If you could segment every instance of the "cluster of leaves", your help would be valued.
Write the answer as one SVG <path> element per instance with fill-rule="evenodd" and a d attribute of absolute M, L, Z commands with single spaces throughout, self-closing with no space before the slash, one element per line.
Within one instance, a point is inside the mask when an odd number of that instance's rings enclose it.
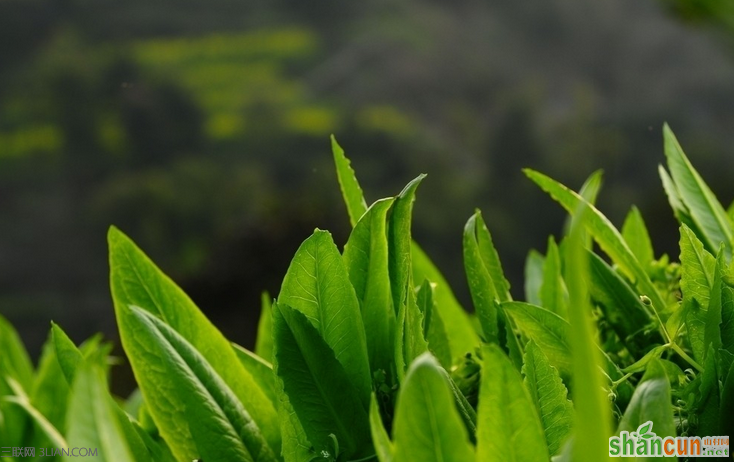
<path fill-rule="evenodd" d="M 571 214 L 568 231 L 560 242 L 551 237 L 545 255 L 532 250 L 526 262 L 525 302 L 513 300 L 488 228 L 479 210 L 467 221 L 463 236 L 465 270 L 475 313 L 465 312 L 440 273 L 410 236 L 412 208 L 423 175 L 410 182 L 398 195 L 367 204 L 343 150 L 333 141 L 336 169 L 353 228 L 341 253 L 328 232 L 317 230 L 297 250 L 276 301 L 264 296 L 257 344 L 254 353 L 228 341 L 183 292 L 131 240 L 114 227 L 109 232 L 111 290 L 122 343 L 140 388 L 126 400 L 115 399 L 108 390 L 109 346 L 95 337 L 78 347 L 54 324 L 36 372 L 11 325 L 0 321 L 2 352 L 0 359 L 0 442 L 9 447 L 97 447 L 99 460 L 130 461 L 358 461 L 377 460 L 381 462 L 606 460 L 608 436 L 653 420 L 657 435 L 731 435 L 734 399 L 734 274 L 730 268 L 734 231 L 731 209 L 728 214 L 688 161 L 671 131 L 665 126 L 665 151 L 669 172 L 660 167 L 663 185 L 680 226 L 680 264 L 655 255 L 640 212 L 632 208 L 620 233 L 594 205 L 602 177 L 595 172 L 577 193 L 538 172 L 527 170 L 525 174 Z M 606 257 L 595 254 L 593 241 Z"/>

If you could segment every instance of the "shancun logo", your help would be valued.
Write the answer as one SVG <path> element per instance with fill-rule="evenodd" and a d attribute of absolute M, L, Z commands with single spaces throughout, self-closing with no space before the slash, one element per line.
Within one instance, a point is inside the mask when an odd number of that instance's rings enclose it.
<path fill-rule="evenodd" d="M 729 456 L 729 436 L 699 437 L 659 437 L 652 431 L 653 421 L 647 421 L 638 427 L 636 432 L 621 431 L 619 436 L 609 437 L 609 457 L 678 457 L 685 456 L 708 457 L 716 457 Z"/>

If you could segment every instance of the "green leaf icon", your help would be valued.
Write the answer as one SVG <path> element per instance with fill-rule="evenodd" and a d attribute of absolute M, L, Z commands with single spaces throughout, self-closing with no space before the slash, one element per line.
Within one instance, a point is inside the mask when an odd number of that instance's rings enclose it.
<path fill-rule="evenodd" d="M 651 433 L 652 425 L 653 425 L 652 421 L 647 421 L 638 427 L 637 432 L 639 436 L 639 437 L 647 439 L 651 438 L 656 435 L 653 434 L 655 433 Z"/>

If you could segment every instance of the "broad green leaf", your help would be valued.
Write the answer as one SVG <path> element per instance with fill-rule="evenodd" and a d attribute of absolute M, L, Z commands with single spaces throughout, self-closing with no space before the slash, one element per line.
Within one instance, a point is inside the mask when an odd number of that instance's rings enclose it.
<path fill-rule="evenodd" d="M 727 282 L 725 280 L 722 285 L 721 304 L 721 332 L 722 348 L 734 354 L 734 287 Z"/>
<path fill-rule="evenodd" d="M 699 402 L 697 408 L 697 414 L 699 423 L 696 434 L 701 437 L 719 435 L 720 431 L 719 425 L 721 420 L 721 415 L 722 407 L 719 383 L 719 375 L 724 375 L 718 373 L 717 368 L 716 354 L 711 345 L 705 357 L 705 363 L 703 363 L 704 370 L 701 374 L 701 378 L 699 388 Z"/>
<path fill-rule="evenodd" d="M 569 342 L 569 323 L 551 311 L 541 307 L 522 302 L 508 302 L 501 304 L 502 309 L 514 320 L 518 327 L 527 337 L 535 342 L 537 346 L 541 348 L 547 356 L 551 364 L 562 372 L 567 373 L 571 371 L 571 356 Z"/>
<path fill-rule="evenodd" d="M 395 199 L 388 221 L 387 235 L 388 239 L 388 264 L 390 279 L 390 283 L 393 299 L 393 306 L 397 313 L 401 305 L 406 299 L 406 290 L 412 290 L 410 282 L 412 269 L 411 256 L 411 248 L 412 244 L 411 235 L 412 211 L 415 200 L 416 190 L 426 175 L 422 174 L 407 184 L 401 192 Z"/>
<path fill-rule="evenodd" d="M 304 241 L 297 251 L 284 278 L 278 300 L 279 304 L 288 306 L 304 314 L 333 351 L 357 390 L 366 410 L 368 405 L 372 382 L 370 373 L 365 333 L 357 297 L 351 283 L 342 257 L 328 232 L 316 230 L 313 235 Z"/>
<path fill-rule="evenodd" d="M 332 134 L 331 140 L 332 150 L 337 173 L 338 180 L 350 219 L 351 225 L 354 226 L 362 215 L 367 209 L 362 190 L 356 178 L 354 170 L 352 169 L 350 160 L 346 157 L 344 151 L 339 145 Z"/>
<path fill-rule="evenodd" d="M 20 407 L 28 416 L 48 439 L 53 444 L 59 447 L 68 447 L 64 438 L 56 428 L 39 410 L 34 407 L 25 391 L 20 383 L 10 376 L 6 376 L 5 380 L 14 394 L 1 397 L 4 401 Z M 10 423 L 16 424 L 19 422 L 11 422 Z"/>
<path fill-rule="evenodd" d="M 585 200 L 590 204 L 594 206 L 596 205 L 596 201 L 602 185 L 603 175 L 603 170 L 600 169 L 593 172 L 582 185 L 578 192 L 579 196 Z M 587 234 L 584 238 L 584 247 L 590 249 L 592 244 L 592 237 Z M 569 215 L 564 228 L 565 234 L 567 234 L 572 224 L 573 217 Z"/>
<path fill-rule="evenodd" d="M 723 381 L 723 385 L 721 401 L 720 424 L 721 435 L 730 435 L 734 434 L 734 421 L 731 417 L 734 413 L 734 362 L 730 367 Z"/>
<path fill-rule="evenodd" d="M 584 227 L 594 229 L 595 225 L 586 224 L 600 219 L 599 215 L 595 215 L 590 205 L 581 202 L 573 213 L 574 219 L 566 242 L 568 254 L 567 268 L 569 297 L 569 340 L 572 356 L 572 385 L 576 414 L 574 433 L 575 439 L 572 452 L 574 460 L 582 460 L 590 462 L 606 461 L 608 456 L 606 448 L 611 431 L 611 413 L 602 386 L 603 381 L 598 369 L 602 363 L 602 358 L 598 349 L 589 347 L 595 343 L 596 327 L 592 319 L 592 312 L 587 285 L 589 270 L 588 253 L 585 246 Z M 612 232 L 613 241 L 618 243 L 619 234 Z M 637 263 L 633 255 L 630 261 Z M 623 248 L 627 250 L 626 245 L 622 242 Z"/>
<path fill-rule="evenodd" d="M 704 336 L 708 307 L 711 296 L 711 291 L 714 284 L 714 276 L 716 264 L 716 260 L 704 247 L 693 232 L 685 225 L 681 225 L 680 230 L 681 237 L 680 242 L 681 280 L 680 284 L 683 295 L 683 304 L 690 304 L 690 310 L 686 317 L 686 325 L 691 346 L 696 360 L 702 363 L 705 353 Z M 698 303 L 692 303 L 692 299 Z"/>
<path fill-rule="evenodd" d="M 476 236 L 482 260 L 489 274 L 496 293 L 497 297 L 500 302 L 511 301 L 510 288 L 509 282 L 505 277 L 499 257 L 490 233 L 485 223 L 481 212 L 477 209 L 474 216 L 476 217 Z"/>
<path fill-rule="evenodd" d="M 567 390 L 556 368 L 552 366 L 543 351 L 531 340 L 525 349 L 524 364 L 522 371 L 525 377 L 524 382 L 525 387 L 529 393 L 541 419 L 549 454 L 553 455 L 558 454 L 570 435 L 573 426 L 574 416 L 573 405 L 567 398 Z"/>
<path fill-rule="evenodd" d="M 540 296 L 540 287 L 542 286 L 545 261 L 545 257 L 536 250 L 531 250 L 528 254 L 525 263 L 524 277 L 525 281 L 524 289 L 526 301 L 531 304 L 540 306 L 542 303 Z"/>
<path fill-rule="evenodd" d="M 307 436 L 302 424 L 293 407 L 288 396 L 285 392 L 283 383 L 278 374 L 277 346 L 276 344 L 273 360 L 274 372 L 276 376 L 276 392 L 279 402 L 278 411 L 282 440 L 282 455 L 285 462 L 300 462 L 311 461 L 319 456 L 315 451 Z"/>
<path fill-rule="evenodd" d="M 84 362 L 84 358 L 82 354 L 65 332 L 57 324 L 52 322 L 52 327 L 51 331 L 57 358 L 60 368 L 69 386 L 73 384 L 75 372 L 79 365 Z"/>
<path fill-rule="evenodd" d="M 543 267 L 543 278 L 539 293 L 542 306 L 565 318 L 567 314 L 568 293 L 562 275 L 561 260 L 557 245 L 552 236 L 548 237 L 548 248 Z"/>
<path fill-rule="evenodd" d="M 450 287 L 443 276 L 423 250 L 413 241 L 411 247 L 413 281 L 421 281 L 427 279 L 436 285 L 435 292 L 436 305 L 445 323 L 445 327 L 449 340 L 453 359 L 459 358 L 479 344 L 479 338 L 471 324 L 468 316 L 456 299 Z M 353 227 L 367 209 L 362 192 L 354 173 L 343 151 L 332 139 L 332 144 L 337 173 L 343 197 L 348 209 Z M 394 306 L 396 313 L 398 307 Z"/>
<path fill-rule="evenodd" d="M 273 352 L 272 331 L 272 322 L 271 307 L 272 299 L 267 291 L 261 293 L 261 310 L 258 325 L 255 349 L 255 354 L 256 354 L 267 361 L 272 361 Z"/>
<path fill-rule="evenodd" d="M 360 307 L 364 326 L 371 371 L 382 370 L 390 374 L 393 357 L 393 341 L 396 323 L 390 286 L 390 277 L 388 269 L 388 248 L 386 230 L 387 214 L 395 199 L 384 199 L 376 202 L 365 212 L 354 227 L 345 247 L 343 257 L 352 285 L 355 290 Z"/>
<path fill-rule="evenodd" d="M 250 374 L 263 392 L 270 399 L 274 406 L 277 406 L 277 398 L 274 374 L 272 364 L 262 358 L 254 353 L 234 343 L 232 345 L 237 356 L 240 362 Z"/>
<path fill-rule="evenodd" d="M 98 461 L 107 462 L 137 462 L 133 452 L 127 443 L 123 431 L 115 414 L 115 404 L 107 389 L 104 370 L 86 362 L 82 362 L 77 368 L 72 387 L 72 392 L 67 413 L 68 443 L 67 447 L 97 448 Z M 66 461 L 74 458 L 65 458 Z"/>
<path fill-rule="evenodd" d="M 176 462 L 176 461 L 167 444 L 163 440 L 158 437 L 155 438 L 148 433 L 137 421 L 130 421 L 131 424 L 150 455 L 153 462 Z"/>
<path fill-rule="evenodd" d="M 52 425 L 58 429 L 61 433 L 65 432 L 65 423 L 67 400 L 70 390 L 56 357 L 56 352 L 51 334 L 43 346 L 42 353 L 39 363 L 38 369 L 30 395 L 30 400 L 34 407 L 46 417 Z"/>
<path fill-rule="evenodd" d="M 456 299 L 449 285 L 443 276 L 424 252 L 414 241 L 411 248 L 413 276 L 413 281 L 422 281 L 426 279 L 434 284 L 434 297 L 436 309 L 443 321 L 451 352 L 452 360 L 456 360 L 474 349 L 480 342 L 478 335 L 472 324 L 468 315 Z"/>
<path fill-rule="evenodd" d="M 650 237 L 646 226 L 642 216 L 638 208 L 633 205 L 625 220 L 622 229 L 622 236 L 632 252 L 640 263 L 644 266 L 650 264 L 654 259 L 654 253 Z"/>
<path fill-rule="evenodd" d="M 0 351 L 2 351 L 2 355 L 0 355 L 0 372 L 4 376 L 9 376 L 16 380 L 23 388 L 27 390 L 31 388 L 33 383 L 33 367 L 28 354 L 21 340 L 16 331 L 8 321 L 0 314 Z"/>
<path fill-rule="evenodd" d="M 514 320 L 521 331 L 539 347 L 543 350 L 551 364 L 565 377 L 571 373 L 572 355 L 572 347 L 569 341 L 572 329 L 570 323 L 547 309 L 522 302 L 508 302 L 501 305 L 503 310 Z M 602 369 L 613 380 L 618 380 L 624 375 L 618 367 L 598 345 L 595 349 L 601 356 Z M 627 382 L 618 387 L 619 396 L 624 396 L 631 393 L 631 387 Z"/>
<path fill-rule="evenodd" d="M 140 412 L 141 407 L 144 405 L 144 399 L 142 393 L 139 388 L 135 388 L 128 396 L 126 400 L 121 405 L 122 409 L 130 416 L 134 419 L 136 419 Z"/>
<path fill-rule="evenodd" d="M 343 366 L 337 359 L 333 351 L 303 313 L 280 302 L 274 306 L 274 330 L 275 352 L 278 365 L 276 372 L 282 381 L 284 389 L 308 439 L 318 454 L 328 453 L 336 458 L 334 443 L 330 435 L 335 436 L 343 457 L 355 459 L 372 454 L 368 410 L 360 398 L 360 393 Z"/>
<path fill-rule="evenodd" d="M 107 367 L 106 361 L 108 353 L 105 348 L 96 348 L 100 343 L 100 338 L 95 336 L 83 343 L 78 349 L 62 329 L 56 324 L 52 322 L 51 337 L 60 372 L 59 380 L 63 376 L 67 388 L 75 383 L 75 377 L 77 370 L 85 364 L 89 364 L 92 368 L 98 369 L 106 375 Z M 130 421 L 128 415 L 116 402 L 112 401 L 112 410 L 118 426 L 136 462 L 151 461 L 151 456 L 142 440 Z M 66 418 L 68 422 L 69 412 L 68 408 Z"/>
<path fill-rule="evenodd" d="M 441 371 L 441 367 L 429 353 L 425 353 L 412 363 L 401 387 L 397 402 L 393 430 L 393 438 L 395 454 L 393 461 L 398 462 L 465 462 L 474 460 L 474 449 L 469 440 L 469 436 L 456 410 L 450 387 Z"/>
<path fill-rule="evenodd" d="M 714 274 L 714 281 L 711 290 L 711 294 L 706 315 L 704 322 L 703 340 L 704 346 L 704 351 L 708 351 L 710 345 L 717 352 L 722 346 L 722 333 L 720 327 L 722 323 L 722 311 L 724 283 L 723 279 L 728 272 L 728 268 L 724 260 L 723 252 L 721 250 L 717 256 Z"/>
<path fill-rule="evenodd" d="M 122 308 L 120 329 L 129 339 L 125 346 L 132 368 L 149 410 L 160 432 L 178 459 L 188 460 L 198 458 L 205 460 L 271 462 L 278 460 L 263 436 L 258 426 L 228 386 L 203 356 L 181 335 L 154 315 L 138 307 Z M 252 392 L 262 392 L 253 388 Z"/>
<path fill-rule="evenodd" d="M 651 299 L 656 310 L 660 311 L 666 307 L 664 300 L 642 266 L 627 245 L 620 233 L 602 213 L 576 193 L 563 185 L 544 175 L 529 169 L 524 169 L 526 175 L 557 201 L 572 215 L 577 214 L 580 206 L 585 206 L 589 213 L 584 223 L 585 227 L 606 254 L 629 275 L 633 278 L 642 294 L 646 295 Z M 567 284 L 571 283 L 567 280 Z"/>
<path fill-rule="evenodd" d="M 254 380 L 239 362 L 229 342 L 196 306 L 186 294 L 169 278 L 126 236 L 112 226 L 108 234 L 111 290 L 123 348 L 129 353 L 129 346 L 135 342 L 135 332 L 121 328 L 129 322 L 124 318 L 130 314 L 129 306 L 138 306 L 158 316 L 196 349 L 233 392 L 255 422 L 274 451 L 279 453 L 280 441 L 277 412 L 268 398 L 259 388 Z M 182 424 L 172 421 L 169 416 L 159 415 L 159 419 L 166 419 L 167 432 L 174 432 Z M 190 441 L 185 447 L 192 446 Z"/>
<path fill-rule="evenodd" d="M 696 225 L 691 218 L 689 210 L 683 202 L 677 187 L 665 168 L 660 164 L 658 168 L 659 175 L 661 179 L 663 187 L 674 215 L 679 222 L 686 225 L 698 235 L 700 234 Z"/>
<path fill-rule="evenodd" d="M 481 384 L 478 409 L 477 448 L 477 460 L 505 462 L 525 461 L 530 462 L 547 462 L 549 458 L 548 449 L 537 409 L 522 382 L 522 378 L 511 362 L 498 346 L 489 344 L 482 348 L 483 359 Z"/>
<path fill-rule="evenodd" d="M 369 414 L 371 433 L 375 451 L 378 459 L 381 462 L 392 462 L 394 450 L 393 445 L 385 428 L 382 421 L 376 396 L 372 394 Z"/>
<path fill-rule="evenodd" d="M 620 275 L 598 256 L 592 252 L 588 252 L 589 258 L 589 292 L 594 302 L 602 307 L 606 318 L 612 327 L 621 339 L 637 349 L 644 348 L 643 339 L 637 336 L 652 320 L 650 315 L 638 296 Z"/>
<path fill-rule="evenodd" d="M 663 131 L 666 158 L 671 175 L 676 186 L 681 200 L 687 208 L 693 221 L 701 232 L 699 236 L 710 252 L 716 252 L 721 244 L 724 244 L 727 261 L 731 259 L 734 234 L 731 222 L 724 208 L 703 180 L 687 158 L 669 126 L 665 124 Z"/>
<path fill-rule="evenodd" d="M 454 398 L 457 411 L 465 426 L 469 432 L 469 436 L 473 443 L 475 440 L 477 421 L 477 417 L 476 412 L 462 392 L 446 370 L 442 369 L 440 372 L 445 378 L 449 384 Z"/>
<path fill-rule="evenodd" d="M 424 318 L 424 337 L 428 343 L 428 347 L 431 352 L 438 360 L 441 365 L 448 370 L 452 364 L 452 358 L 448 338 L 445 331 L 443 320 L 435 307 L 434 296 L 434 287 L 428 280 L 424 280 L 419 289 L 416 296 L 418 306 Z"/>
<path fill-rule="evenodd" d="M 669 436 L 676 437 L 676 428 L 673 411 L 671 404 L 671 387 L 664 368 L 658 360 L 654 360 L 648 364 L 647 369 L 642 379 L 636 388 L 631 400 L 617 428 L 617 435 L 622 431 L 633 432 L 648 421 L 652 421 L 652 428 L 648 425 L 640 430 L 640 434 L 653 432 L 659 437 L 664 438 Z M 658 458 L 648 457 L 643 460 L 662 460 L 665 458 Z"/>
<path fill-rule="evenodd" d="M 489 343 L 499 344 L 499 334 L 498 315 L 495 301 L 500 301 L 486 261 L 482 257 L 478 241 L 477 232 L 478 210 L 466 223 L 463 236 L 463 245 L 464 267 L 474 307 L 481 325 L 485 340 Z"/>
<path fill-rule="evenodd" d="M 417 304 L 415 294 L 413 290 L 408 290 L 406 294 L 406 301 L 401 303 L 397 321 L 397 332 L 395 346 L 395 367 L 397 368 L 398 378 L 402 381 L 409 366 L 415 359 L 428 350 L 428 344 L 424 336 L 424 322 L 423 315 Z"/>

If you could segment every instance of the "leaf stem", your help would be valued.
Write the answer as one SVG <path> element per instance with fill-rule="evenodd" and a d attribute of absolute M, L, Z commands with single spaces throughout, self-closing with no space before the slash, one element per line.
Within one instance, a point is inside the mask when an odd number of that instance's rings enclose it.
<path fill-rule="evenodd" d="M 634 375 L 634 374 L 635 373 L 631 372 L 624 375 L 624 376 L 619 379 L 615 381 L 612 381 L 611 386 L 611 390 L 612 392 L 616 391 L 617 387 L 628 380 L 628 379 Z"/>
<path fill-rule="evenodd" d="M 704 371 L 703 367 L 701 366 L 692 358 L 675 342 L 672 342 L 667 344 L 671 348 L 688 363 L 700 372 Z"/>

